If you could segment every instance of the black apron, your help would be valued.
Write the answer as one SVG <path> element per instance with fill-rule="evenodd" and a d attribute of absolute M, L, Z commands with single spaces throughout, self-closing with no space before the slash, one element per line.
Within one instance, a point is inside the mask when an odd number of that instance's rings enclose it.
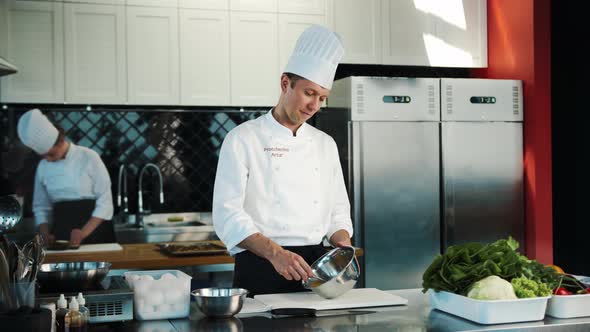
<path fill-rule="evenodd" d="M 249 297 L 262 294 L 301 292 L 306 290 L 303 286 L 301 280 L 287 280 L 275 270 L 272 264 L 267 260 L 251 252 L 246 250 L 235 255 L 235 261 L 233 287 L 247 289 Z M 308 246 L 285 246 L 284 249 L 291 251 L 301 256 L 310 265 L 327 252 L 321 244 Z"/>
<path fill-rule="evenodd" d="M 54 235 L 56 240 L 70 240 L 71 230 L 77 228 L 81 229 L 90 219 L 95 208 L 95 199 L 83 199 L 79 200 L 59 202 L 53 204 L 53 216 L 51 233 Z M 86 238 L 82 242 L 82 244 L 113 243 L 116 241 L 113 225 L 110 220 L 103 220 L 97 228 Z"/>

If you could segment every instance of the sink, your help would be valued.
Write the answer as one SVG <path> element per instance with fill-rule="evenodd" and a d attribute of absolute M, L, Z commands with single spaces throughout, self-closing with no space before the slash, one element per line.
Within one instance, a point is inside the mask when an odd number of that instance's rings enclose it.
<path fill-rule="evenodd" d="M 152 214 L 144 216 L 144 226 L 140 227 L 135 226 L 135 215 L 128 216 L 126 222 L 115 224 L 115 234 L 119 243 L 159 243 L 164 242 L 187 241 L 218 240 L 211 222 L 210 213 L 186 212 L 181 213 L 170 213 Z"/>

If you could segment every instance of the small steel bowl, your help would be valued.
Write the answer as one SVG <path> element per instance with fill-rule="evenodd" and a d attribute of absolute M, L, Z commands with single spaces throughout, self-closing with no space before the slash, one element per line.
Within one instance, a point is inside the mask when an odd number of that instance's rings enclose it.
<path fill-rule="evenodd" d="M 354 287 L 360 275 L 358 262 L 355 255 L 355 248 L 346 246 L 348 247 L 342 247 L 334 248 L 314 262 L 311 267 L 316 277 L 310 278 L 306 281 L 302 281 L 304 287 L 311 290 L 323 298 L 330 299 L 337 297 L 345 293 Z"/>
<path fill-rule="evenodd" d="M 238 313 L 241 309 L 245 298 L 248 293 L 247 289 L 237 288 L 203 288 L 192 291 L 191 294 L 195 299 L 198 307 L 205 315 L 209 317 L 224 318 L 231 317 Z"/>

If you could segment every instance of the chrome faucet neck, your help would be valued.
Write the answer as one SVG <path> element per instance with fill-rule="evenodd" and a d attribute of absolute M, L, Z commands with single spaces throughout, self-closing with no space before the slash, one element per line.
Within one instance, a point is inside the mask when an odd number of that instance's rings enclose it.
<path fill-rule="evenodd" d="M 163 185 L 163 181 L 161 171 L 159 167 L 155 164 L 151 163 L 148 163 L 141 168 L 139 175 L 138 198 L 138 207 L 136 221 L 137 225 L 141 226 L 143 218 L 143 214 L 145 214 L 143 207 L 143 177 L 145 173 L 148 168 L 154 168 L 158 176 L 160 205 L 164 203 Z"/>
<path fill-rule="evenodd" d="M 117 207 L 123 207 L 123 211 L 128 214 L 128 206 L 127 183 L 127 170 L 125 164 L 123 164 L 119 167 L 118 180 L 118 184 L 117 203 Z"/>

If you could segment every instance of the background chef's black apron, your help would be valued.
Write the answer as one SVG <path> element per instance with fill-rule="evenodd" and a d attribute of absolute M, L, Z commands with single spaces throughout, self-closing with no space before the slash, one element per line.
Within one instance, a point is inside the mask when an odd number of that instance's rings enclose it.
<path fill-rule="evenodd" d="M 75 228 L 81 229 L 90 219 L 95 208 L 95 199 L 84 199 L 80 200 L 58 202 L 53 204 L 53 217 L 51 233 L 54 235 L 56 240 L 70 240 L 71 230 Z M 116 240 L 113 226 L 111 220 L 103 220 L 99 226 L 86 238 L 81 242 L 84 244 L 107 243 L 114 243 Z"/>
<path fill-rule="evenodd" d="M 248 296 L 252 297 L 256 295 L 263 294 L 298 292 L 307 290 L 302 285 L 301 280 L 287 280 L 276 271 L 270 261 L 260 257 L 253 253 L 247 250 L 235 255 L 235 261 L 233 287 L 246 289 L 249 291 Z M 284 249 L 291 251 L 301 256 L 310 265 L 327 252 L 322 244 L 308 246 L 285 246 Z"/>

